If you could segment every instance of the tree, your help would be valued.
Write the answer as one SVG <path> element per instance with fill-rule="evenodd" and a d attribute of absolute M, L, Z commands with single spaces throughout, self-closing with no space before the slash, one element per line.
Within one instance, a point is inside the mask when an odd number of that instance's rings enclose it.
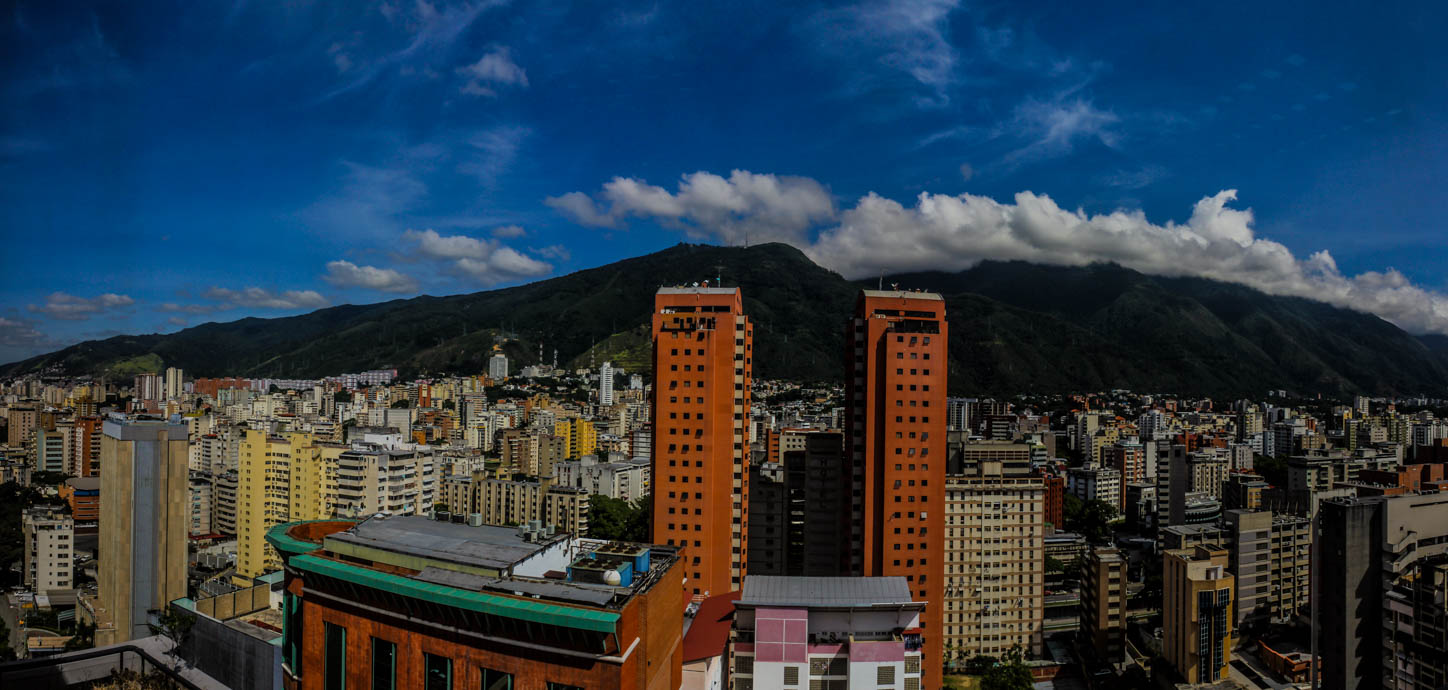
<path fill-rule="evenodd" d="M 344 390 L 340 390 L 334 393 L 334 402 L 341 403 L 348 403 L 353 402 L 353 395 L 350 391 Z"/>
<path fill-rule="evenodd" d="M 599 539 L 645 542 L 649 539 L 651 516 L 651 499 L 647 496 L 631 502 L 602 495 L 592 495 L 590 499 L 588 537 Z"/>
<path fill-rule="evenodd" d="M 152 635 L 164 637 L 171 641 L 173 646 L 168 653 L 176 665 L 180 666 L 185 660 L 181 655 L 183 646 L 189 638 L 196 619 L 194 615 L 187 614 L 168 606 L 164 609 L 149 611 L 154 621 L 147 624 Z"/>
<path fill-rule="evenodd" d="M 10 631 L 4 619 L 0 619 L 0 662 L 13 661 L 17 659 L 17 652 L 9 645 L 10 635 Z"/>
<path fill-rule="evenodd" d="M 94 647 L 94 638 L 95 626 L 91 624 L 83 622 L 79 622 L 72 638 L 65 643 L 64 647 L 64 651 L 76 651 L 88 649 Z"/>
<path fill-rule="evenodd" d="M 1035 684 L 1029 668 L 1025 665 L 1020 648 L 1017 646 L 1007 653 L 1003 660 L 988 670 L 982 679 L 981 686 L 982 690 L 1031 690 Z"/>
<path fill-rule="evenodd" d="M 1083 535 L 1091 543 L 1109 543 L 1112 535 L 1110 524 L 1117 516 L 1117 510 L 1115 506 L 1100 500 L 1083 501 L 1068 493 L 1064 498 L 1063 512 L 1066 530 Z"/>
<path fill-rule="evenodd" d="M 441 407 L 446 410 L 456 410 L 456 403 L 452 399 L 448 399 L 443 401 Z"/>
<path fill-rule="evenodd" d="M 406 409 L 411 407 L 411 404 L 409 400 L 405 398 L 401 398 L 394 401 L 389 405 L 393 409 Z"/>
<path fill-rule="evenodd" d="M 448 504 L 440 502 L 435 502 L 433 508 L 434 512 L 448 512 L 449 508 Z"/>
<path fill-rule="evenodd" d="M 966 661 L 965 666 L 966 673 L 973 675 L 985 675 L 998 661 L 994 656 L 978 654 Z"/>

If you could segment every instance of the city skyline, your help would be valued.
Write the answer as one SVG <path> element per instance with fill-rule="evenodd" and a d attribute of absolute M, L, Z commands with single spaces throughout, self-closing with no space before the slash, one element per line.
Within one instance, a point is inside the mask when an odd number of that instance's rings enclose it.
<path fill-rule="evenodd" d="M 1230 7 L 1097 12 L 1066 6 L 990 10 L 941 2 L 880 5 L 757 7 L 750 11 L 656 6 L 598 11 L 527 6 L 398 2 L 345 11 L 306 6 L 107 10 L 16 3 L 0 22 L 8 46 L 0 137 L 0 199 L 10 212 L 0 353 L 5 361 L 116 333 L 166 332 L 208 321 L 298 313 L 327 305 L 473 291 L 556 275 L 692 240 L 729 244 L 784 239 L 846 277 L 925 268 L 957 270 L 986 257 L 1059 264 L 1111 259 L 1145 272 L 1205 275 L 1373 312 L 1415 333 L 1448 331 L 1441 262 L 1448 257 L 1433 227 L 1445 202 L 1419 194 L 1443 168 L 1444 55 L 1430 40 L 1443 8 L 1427 6 L 1363 15 L 1343 7 L 1290 8 Z M 87 249 L 68 257 L 54 249 L 60 235 Z"/>

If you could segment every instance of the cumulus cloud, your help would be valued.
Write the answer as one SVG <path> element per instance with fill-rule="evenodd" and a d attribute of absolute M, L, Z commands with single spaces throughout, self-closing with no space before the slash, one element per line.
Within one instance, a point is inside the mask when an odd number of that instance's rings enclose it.
<path fill-rule="evenodd" d="M 526 233 L 525 229 L 520 226 L 514 225 L 496 227 L 491 231 L 491 235 L 496 238 L 516 238 L 523 237 Z"/>
<path fill-rule="evenodd" d="M 1152 222 L 1140 211 L 1119 210 L 1095 215 L 1063 209 L 1048 196 L 1022 191 L 1008 204 L 984 196 L 920 193 L 911 206 L 871 193 L 836 214 L 807 194 L 776 195 L 771 202 L 723 214 L 697 214 L 683 183 L 676 194 L 633 180 L 614 179 L 600 196 L 612 202 L 605 212 L 588 195 L 564 196 L 588 201 L 602 218 L 644 217 L 731 245 L 741 242 L 740 227 L 779 226 L 779 218 L 796 220 L 774 238 L 793 242 L 817 262 L 852 279 L 888 273 L 929 270 L 960 271 L 986 260 L 1019 260 L 1060 266 L 1081 266 L 1096 262 L 1113 262 L 1152 275 L 1202 277 L 1249 286 L 1270 294 L 1303 297 L 1378 315 L 1411 332 L 1448 333 L 1448 296 L 1416 286 L 1395 269 L 1344 275 L 1326 250 L 1300 259 L 1281 243 L 1257 236 L 1252 210 L 1234 207 L 1236 190 L 1225 190 L 1197 201 L 1187 222 Z M 771 177 L 736 171 L 730 180 Z M 823 189 L 811 181 L 802 181 L 801 189 Z"/>
<path fill-rule="evenodd" d="M 358 287 L 387 292 L 402 293 L 417 292 L 418 284 L 413 278 L 393 269 L 385 269 L 372 266 L 359 266 L 346 260 L 337 260 L 327 263 L 327 273 L 322 276 L 324 280 L 338 287 Z"/>
<path fill-rule="evenodd" d="M 501 46 L 493 49 L 481 57 L 477 62 L 457 69 L 458 73 L 465 76 L 467 80 L 460 89 L 464 94 L 492 97 L 497 95 L 495 90 L 496 86 L 511 86 L 528 87 L 526 71 L 511 59 L 509 47 Z"/>
<path fill-rule="evenodd" d="M 804 242 L 811 227 L 836 215 L 833 199 L 824 186 L 812 179 L 735 170 L 726 178 L 702 171 L 683 176 L 674 192 L 631 178 L 615 178 L 604 185 L 601 196 L 607 203 L 607 210 L 585 194 L 574 192 L 544 201 L 582 225 L 615 227 L 627 216 L 650 218 L 670 227 L 681 229 L 698 238 L 715 237 L 729 244 L 771 241 Z"/>
<path fill-rule="evenodd" d="M 91 298 L 84 298 L 61 292 L 56 292 L 47 296 L 43 305 L 30 304 L 27 308 L 31 313 L 41 313 L 56 319 L 69 320 L 85 320 L 103 312 L 132 305 L 136 302 L 127 295 L 107 293 Z"/>
<path fill-rule="evenodd" d="M 289 310 L 322 308 L 329 305 L 329 301 L 315 290 L 289 290 L 277 292 L 254 286 L 239 290 L 217 287 L 212 287 L 203 293 L 203 297 L 220 303 L 223 309 L 227 309 L 240 307 Z"/>
<path fill-rule="evenodd" d="M 437 260 L 448 261 L 456 272 L 484 284 L 490 284 L 523 278 L 546 275 L 552 271 L 551 264 L 528 256 L 493 239 L 483 239 L 462 235 L 442 235 L 431 229 L 419 230 L 409 230 L 404 233 L 404 238 L 416 243 L 416 252 L 423 257 Z"/>
<path fill-rule="evenodd" d="M 31 348 L 54 344 L 53 340 L 37 329 L 29 321 L 0 317 L 0 346 L 11 348 Z"/>

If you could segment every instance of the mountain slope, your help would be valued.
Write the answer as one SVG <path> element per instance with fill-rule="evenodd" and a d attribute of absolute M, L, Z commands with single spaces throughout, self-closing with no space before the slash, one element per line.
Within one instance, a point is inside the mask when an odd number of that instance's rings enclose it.
<path fill-rule="evenodd" d="M 649 368 L 648 322 L 656 287 L 722 277 L 725 285 L 743 287 L 745 308 L 755 324 L 755 375 L 817 381 L 841 377 L 843 327 L 860 287 L 874 287 L 875 280 L 853 283 L 815 264 L 793 247 L 772 243 L 743 249 L 682 244 L 659 252 L 531 284 L 479 293 L 334 307 L 299 316 L 206 324 L 167 335 L 125 336 L 85 343 L 0 368 L 0 376 L 39 371 L 126 375 L 160 361 L 199 376 L 231 375 L 309 378 L 387 366 L 412 374 L 483 371 L 496 342 L 519 367 L 543 359 L 577 366 L 613 359 L 634 372 Z M 884 281 L 944 293 L 951 325 L 950 389 L 955 395 L 1129 388 L 1224 396 L 1281 388 L 1302 392 L 1390 394 L 1439 391 L 1448 386 L 1448 338 L 1415 337 L 1374 316 L 1297 298 L 1272 297 L 1245 287 L 1200 279 L 1151 277 L 1110 264 L 1073 268 L 989 262 L 959 273 L 927 272 L 886 277 Z"/>

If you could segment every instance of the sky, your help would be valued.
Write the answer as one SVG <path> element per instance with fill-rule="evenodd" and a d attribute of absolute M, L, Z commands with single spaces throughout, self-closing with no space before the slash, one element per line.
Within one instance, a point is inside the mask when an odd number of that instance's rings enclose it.
<path fill-rule="evenodd" d="M 1448 5 L 1441 3 L 979 3 L 943 0 L 862 4 L 471 2 L 133 2 L 6 2 L 0 8 L 0 362 L 123 333 L 170 332 L 209 321 L 296 314 L 331 305 L 469 292 L 535 280 L 658 250 L 682 241 L 733 244 L 786 241 L 849 278 L 920 269 L 960 270 L 986 259 L 1021 259 L 1063 266 L 1110 260 L 1151 274 L 1204 276 L 1375 313 L 1415 333 L 1448 333 L 1448 196 L 1437 188 L 1448 172 Z"/>

